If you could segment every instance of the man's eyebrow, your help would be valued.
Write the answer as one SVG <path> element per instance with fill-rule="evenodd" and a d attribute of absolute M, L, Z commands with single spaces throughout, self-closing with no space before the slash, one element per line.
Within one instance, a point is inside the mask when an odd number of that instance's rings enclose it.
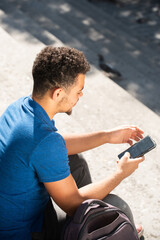
<path fill-rule="evenodd" d="M 81 90 L 79 91 L 82 91 L 84 89 L 84 85 Z"/>

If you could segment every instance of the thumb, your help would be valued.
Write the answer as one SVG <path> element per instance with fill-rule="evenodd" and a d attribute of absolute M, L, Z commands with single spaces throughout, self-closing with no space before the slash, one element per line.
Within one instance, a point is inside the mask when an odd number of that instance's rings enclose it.
<path fill-rule="evenodd" d="M 129 152 L 125 152 L 125 153 L 121 158 L 121 159 L 128 160 L 130 157 L 130 153 Z"/>
<path fill-rule="evenodd" d="M 129 152 L 125 152 L 124 157 L 129 158 L 130 158 L 130 153 Z"/>

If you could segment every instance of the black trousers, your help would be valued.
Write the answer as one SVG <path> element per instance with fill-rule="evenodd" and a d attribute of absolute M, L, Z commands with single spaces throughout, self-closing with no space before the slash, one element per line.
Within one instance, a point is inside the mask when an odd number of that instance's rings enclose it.
<path fill-rule="evenodd" d="M 61 231 L 66 219 L 66 214 L 62 211 L 61 216 L 59 219 L 60 212 L 59 214 L 59 210 L 55 209 L 52 203 L 52 202 L 51 198 L 46 207 L 44 215 L 44 220 L 43 229 L 42 233 L 33 233 L 32 235 L 32 239 L 35 240 L 59 240 L 60 238 Z M 88 166 L 85 160 L 82 155 L 72 155 L 70 156 L 69 157 L 69 162 L 71 173 L 76 183 L 78 188 L 80 188 L 92 182 Z M 134 225 L 134 222 L 132 213 L 127 203 L 119 197 L 118 196 L 113 194 L 109 194 L 102 200 L 117 207 L 121 209 L 122 211 L 126 213 L 126 214 Z"/>

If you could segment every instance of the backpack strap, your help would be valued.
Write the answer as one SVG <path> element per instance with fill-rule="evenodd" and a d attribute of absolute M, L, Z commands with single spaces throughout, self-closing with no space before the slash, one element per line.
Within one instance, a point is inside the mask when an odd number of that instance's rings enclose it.
<path fill-rule="evenodd" d="M 100 200 L 96 199 L 89 199 L 85 201 L 78 207 L 78 208 L 74 215 L 73 220 L 74 222 L 78 224 L 82 223 L 82 222 L 84 218 L 86 213 L 90 211 L 90 210 L 99 207 L 97 206 L 104 207 L 108 207 L 108 205 L 104 202 Z"/>

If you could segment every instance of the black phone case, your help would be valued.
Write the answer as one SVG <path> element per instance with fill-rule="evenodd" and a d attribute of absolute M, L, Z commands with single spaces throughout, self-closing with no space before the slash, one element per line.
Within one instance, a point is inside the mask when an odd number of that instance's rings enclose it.
<path fill-rule="evenodd" d="M 150 136 L 147 136 L 141 140 L 130 147 L 118 155 L 119 160 L 125 153 L 125 152 L 129 152 L 130 154 L 130 158 L 135 158 L 143 156 L 145 154 L 150 151 L 154 148 L 156 147 L 156 143 L 155 142 Z"/>

